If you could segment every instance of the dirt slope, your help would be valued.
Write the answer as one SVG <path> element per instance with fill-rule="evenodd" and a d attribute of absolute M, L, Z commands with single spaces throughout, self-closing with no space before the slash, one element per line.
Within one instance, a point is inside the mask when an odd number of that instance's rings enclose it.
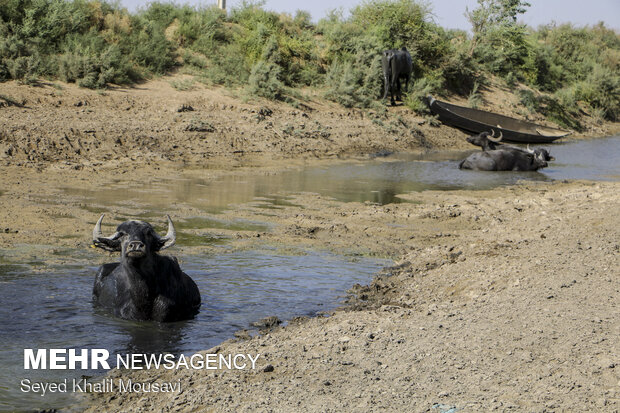
<path fill-rule="evenodd" d="M 240 164 L 268 163 L 280 159 L 310 159 L 372 154 L 376 152 L 419 151 L 431 149 L 468 149 L 463 133 L 448 127 L 433 127 L 403 106 L 381 110 L 347 109 L 319 97 L 320 92 L 309 90 L 299 109 L 286 104 L 257 99 L 247 102 L 222 88 L 208 89 L 195 82 L 193 91 L 178 91 L 172 87 L 185 77 L 177 75 L 154 80 L 131 88 L 119 88 L 103 91 L 81 89 L 72 84 L 49 83 L 36 87 L 10 82 L 0 83 L 0 163 L 8 165 L 45 167 L 50 165 L 93 170 L 124 164 L 123 168 L 130 169 L 169 162 L 183 164 L 227 167 Z M 491 86 L 483 95 L 483 107 L 518 116 L 515 96 L 505 89 Z M 618 124 L 597 125 L 593 120 L 583 119 L 590 126 L 586 134 L 599 136 L 618 129 Z"/>
<path fill-rule="evenodd" d="M 403 108 L 396 108 L 399 118 L 387 118 L 382 114 L 352 109 L 348 110 L 328 102 L 309 100 L 302 110 L 286 104 L 263 101 L 248 103 L 228 95 L 225 90 L 200 88 L 192 91 L 177 91 L 170 84 L 170 79 L 149 82 L 131 89 L 115 89 L 102 92 L 80 89 L 72 85 L 32 87 L 9 82 L 0 84 L 0 96 L 4 97 L 0 111 L 2 118 L 0 126 L 0 160 L 17 165 L 42 165 L 52 162 L 60 162 L 79 168 L 128 161 L 147 165 L 165 161 L 190 164 L 250 161 L 258 159 L 309 158 L 364 154 L 385 150 L 404 151 L 429 147 L 453 147 L 455 138 L 464 135 L 450 131 L 428 133 L 431 127 L 417 125 L 424 120 L 412 115 Z"/>
<path fill-rule="evenodd" d="M 620 268 L 618 184 L 562 183 L 524 186 L 483 192 L 427 193 L 411 195 L 419 204 L 384 205 L 345 204 L 335 208 L 333 201 L 315 198 L 301 211 L 288 210 L 272 237 L 290 243 L 289 226 L 320 228 L 314 234 L 329 230 L 327 220 L 339 221 L 328 237 L 333 240 L 354 239 L 367 248 L 390 239 L 404 256 L 389 273 L 366 287 L 357 286 L 347 309 L 335 312 L 331 317 L 303 320 L 247 341 L 229 341 L 207 352 L 261 354 L 258 371 L 190 370 L 125 373 L 121 376 L 138 381 L 181 381 L 183 393 L 111 394 L 94 395 L 90 412 L 99 410 L 136 412 L 154 408 L 158 411 L 334 411 L 431 411 L 455 407 L 464 411 L 616 411 L 620 408 L 619 337 Z M 389 222 L 394 229 L 406 224 L 412 239 L 403 239 L 401 231 L 382 230 L 382 236 L 365 234 L 375 221 Z M 313 232 L 296 236 L 313 242 Z M 272 372 L 262 371 L 268 365 L 274 366 Z"/>

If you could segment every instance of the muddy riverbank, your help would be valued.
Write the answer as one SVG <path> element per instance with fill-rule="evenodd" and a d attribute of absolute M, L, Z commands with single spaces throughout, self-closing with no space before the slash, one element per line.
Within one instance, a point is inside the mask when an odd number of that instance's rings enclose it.
<path fill-rule="evenodd" d="M 172 76 L 150 81 L 132 88 L 115 88 L 103 91 L 95 91 L 60 82 L 42 83 L 35 87 L 11 82 L 0 83 L 0 164 L 45 169 L 49 167 L 100 172 L 107 169 L 127 172 L 149 168 L 159 169 L 168 165 L 226 169 L 242 165 L 268 165 L 285 160 L 332 159 L 381 153 L 470 148 L 463 133 L 445 126 L 431 126 L 427 119 L 416 115 L 405 106 L 379 107 L 372 110 L 348 109 L 323 99 L 320 91 L 305 91 L 301 104 L 296 108 L 284 103 L 261 100 L 248 101 L 225 89 L 196 86 L 193 90 L 179 91 L 172 86 L 184 76 Z M 481 94 L 480 108 L 515 116 L 517 109 L 522 108 L 518 96 L 499 86 L 488 86 Z M 620 129 L 617 123 L 605 122 L 584 114 L 580 120 L 585 130 L 570 137 L 582 138 L 615 135 Z M 556 127 L 538 115 L 528 115 L 529 120 Z M 451 97 L 456 103 L 467 104 L 457 97 Z"/>
<path fill-rule="evenodd" d="M 121 376 L 137 381 L 182 382 L 183 393 L 104 393 L 93 396 L 91 411 L 141 411 L 148 409 L 235 411 L 316 411 L 331 408 L 342 411 L 429 410 L 434 406 L 455 407 L 470 411 L 513 409 L 519 411 L 570 410 L 611 410 L 618 409 L 617 337 L 620 327 L 617 316 L 619 251 L 618 182 L 531 183 L 485 191 L 428 191 L 399 196 L 411 203 L 386 204 L 343 202 L 308 192 L 288 197 L 283 208 L 265 209 L 261 202 L 239 204 L 219 213 L 222 219 L 260 220 L 269 227 L 250 231 L 223 230 L 238 249 L 291 246 L 397 258 L 393 268 L 368 286 L 355 286 L 347 307 L 328 318 L 302 320 L 248 341 L 226 342 L 207 352 L 262 354 L 256 372 L 190 370 L 126 373 Z M 87 221 L 75 243 L 87 248 L 92 212 L 83 209 L 77 197 L 54 207 L 76 216 L 57 228 L 62 234 L 67 222 Z M 34 240 L 58 236 L 51 232 L 23 232 Z M 198 213 L 191 206 L 175 205 L 181 216 Z M 181 246 L 175 254 L 208 248 Z M 120 207 L 116 213 L 123 215 L 136 208 L 130 205 Z M 271 364 L 273 372 L 262 371 Z M 111 259 L 104 253 L 102 261 Z"/>
<path fill-rule="evenodd" d="M 307 192 L 288 195 L 268 205 L 248 193 L 226 199 L 216 211 L 207 211 L 178 195 L 171 197 L 157 185 L 178 175 L 210 182 L 227 177 L 266 176 L 305 165 L 324 165 L 386 152 L 420 152 L 430 149 L 471 149 L 461 133 L 446 127 L 434 128 L 402 107 L 390 109 L 390 115 L 350 110 L 309 98 L 308 108 L 296 109 L 285 105 L 245 103 L 218 90 L 174 91 L 165 78 L 131 90 L 87 91 L 68 85 L 47 85 L 39 89 L 8 82 L 0 85 L 2 120 L 0 127 L 0 249 L 15 250 L 26 244 L 89 249 L 92 226 L 101 212 L 109 214 L 103 230 L 109 231 L 123 218 L 144 217 L 163 230 L 165 221 L 153 212 L 170 211 L 181 227 L 196 217 L 250 223 L 243 228 L 227 225 L 207 229 L 181 229 L 182 240 L 171 254 L 210 253 L 214 245 L 196 241 L 222 238 L 235 250 L 294 247 L 392 259 L 394 266 L 367 286 L 355 285 L 346 306 L 329 317 L 300 320 L 251 340 L 225 341 L 210 353 L 261 353 L 257 371 L 153 371 L 121 374 L 139 381 L 181 381 L 182 393 L 105 393 L 89 397 L 90 411 L 419 411 L 459 409 L 474 411 L 619 410 L 620 397 L 618 304 L 619 300 L 619 182 L 580 182 L 524 183 L 482 191 L 431 191 L 396 194 L 400 203 L 342 202 L 330 196 Z M 147 188 L 137 202 L 116 201 L 111 208 L 71 188 L 82 188 L 91 192 Z M 618 125 L 591 123 L 585 137 L 614 133 Z M 92 266 L 111 260 L 102 252 Z"/>
<path fill-rule="evenodd" d="M 406 196 L 416 202 L 393 205 L 338 204 L 314 195 L 303 195 L 294 200 L 304 208 L 289 207 L 273 214 L 279 225 L 266 239 L 280 243 L 302 242 L 320 247 L 354 246 L 371 251 L 401 255 L 387 275 L 377 277 L 370 286 L 356 286 L 348 306 L 329 317 L 304 320 L 247 341 L 229 341 L 207 352 L 262 354 L 257 371 L 153 371 L 121 374 L 134 380 L 182 381 L 183 393 L 124 394 L 100 394 L 93 397 L 91 411 L 99 411 L 103 406 L 114 411 L 172 410 L 245 411 L 430 411 L 434 406 L 455 407 L 466 411 L 513 410 L 522 411 L 573 410 L 617 410 L 619 397 L 618 352 L 619 246 L 618 183 L 576 183 L 530 184 L 488 191 L 447 193 L 430 191 Z M 250 214 L 249 206 L 238 214 Z"/>

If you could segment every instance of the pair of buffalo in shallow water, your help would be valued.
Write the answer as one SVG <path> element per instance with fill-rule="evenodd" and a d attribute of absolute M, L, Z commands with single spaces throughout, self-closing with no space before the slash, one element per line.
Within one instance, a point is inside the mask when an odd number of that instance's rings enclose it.
<path fill-rule="evenodd" d="M 100 226 L 105 215 L 101 215 L 93 230 L 93 242 L 96 247 L 113 252 L 120 252 L 120 262 L 101 265 L 97 273 L 93 290 L 93 301 L 119 317 L 132 320 L 174 321 L 190 319 L 198 312 L 201 300 L 198 288 L 192 279 L 180 269 L 177 258 L 159 255 L 158 252 L 175 245 L 176 233 L 172 220 L 167 215 L 168 227 L 167 234 L 161 238 L 150 224 L 140 221 L 127 221 L 119 225 L 113 235 L 105 237 Z M 478 135 L 467 138 L 468 142 L 481 147 L 482 151 L 471 155 L 460 163 L 459 168 L 492 171 L 534 171 L 547 166 L 547 161 L 554 160 L 545 149 L 540 148 L 532 150 L 501 144 L 502 135 L 495 137 L 493 133 L 484 132 Z"/>
<path fill-rule="evenodd" d="M 548 166 L 548 161 L 555 160 L 545 148 L 539 148 L 532 150 L 528 147 L 525 149 L 510 145 L 500 144 L 502 137 L 501 131 L 499 137 L 495 137 L 494 130 L 492 133 L 484 132 L 466 139 L 471 144 L 482 147 L 482 151 L 471 154 L 459 164 L 459 169 L 466 169 L 486 171 L 535 171 Z"/>

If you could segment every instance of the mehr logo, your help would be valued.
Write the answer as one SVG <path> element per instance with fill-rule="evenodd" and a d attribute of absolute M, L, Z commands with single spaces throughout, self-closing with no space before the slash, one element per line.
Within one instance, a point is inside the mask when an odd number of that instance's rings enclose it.
<path fill-rule="evenodd" d="M 85 370 L 90 369 L 111 369 L 107 361 L 109 357 L 109 352 L 104 349 L 81 349 L 79 352 L 75 349 L 36 349 L 36 355 L 34 349 L 24 349 L 24 369 L 50 369 L 54 370 L 59 369 L 75 369 L 77 368 Z M 79 364 L 80 367 L 75 367 Z"/>

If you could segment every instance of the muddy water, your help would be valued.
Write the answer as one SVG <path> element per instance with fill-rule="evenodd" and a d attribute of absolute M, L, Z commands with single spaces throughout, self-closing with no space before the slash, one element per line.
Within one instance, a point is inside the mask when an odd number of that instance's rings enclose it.
<path fill-rule="evenodd" d="M 68 195 L 80 197 L 93 213 L 126 207 L 137 212 L 133 217 L 110 213 L 107 221 L 116 223 L 126 218 L 160 216 L 180 205 L 195 207 L 207 214 L 178 221 L 179 245 L 209 243 L 220 246 L 221 252 L 209 256 L 179 255 L 182 267 L 198 283 L 203 299 L 202 310 L 195 320 L 173 324 L 135 323 L 114 319 L 92 308 L 90 297 L 95 268 L 92 264 L 100 257 L 96 252 L 27 245 L 8 251 L 0 251 L 0 363 L 0 410 L 26 409 L 67 406 L 73 402 L 72 397 L 25 395 L 19 391 L 19 381 L 24 378 L 42 381 L 60 380 L 94 372 L 23 371 L 23 348 L 107 348 L 111 353 L 146 352 L 188 353 L 206 349 L 232 336 L 233 332 L 264 316 L 275 315 L 285 319 L 298 315 L 309 315 L 335 307 L 339 296 L 355 282 L 366 283 L 387 262 L 362 258 L 351 258 L 313 251 L 294 251 L 290 254 L 266 250 L 228 253 L 225 240 L 192 236 L 192 230 L 207 228 L 231 229 L 238 231 L 266 231 L 270 228 L 261 222 L 217 219 L 217 213 L 233 204 L 257 203 L 265 208 L 285 208 L 293 202 L 290 195 L 297 192 L 315 192 L 344 202 L 355 201 L 384 203 L 399 202 L 398 194 L 424 190 L 483 189 L 512 184 L 520 180 L 589 179 L 617 180 L 620 176 L 620 137 L 580 142 L 570 142 L 548 146 L 557 160 L 541 172 L 519 173 L 489 173 L 458 170 L 457 165 L 468 153 L 436 153 L 420 157 L 396 155 L 359 162 L 339 163 L 325 167 L 305 168 L 268 175 L 225 177 L 215 181 L 192 179 L 180 175 L 137 188 L 128 187 L 121 180 L 106 189 L 64 188 Z"/>
<path fill-rule="evenodd" d="M 124 206 L 134 203 L 151 205 L 154 209 L 163 208 L 175 203 L 183 203 L 215 213 L 235 203 L 259 202 L 266 208 L 281 208 L 290 203 L 288 195 L 298 192 L 313 192 L 345 202 L 374 202 L 383 204 L 399 202 L 398 194 L 427 190 L 488 189 L 500 186 L 513 184 L 521 180 L 546 181 L 569 179 L 616 180 L 620 177 L 620 136 L 586 141 L 570 141 L 545 146 L 556 159 L 549 167 L 536 172 L 495 172 L 463 171 L 458 169 L 458 163 L 474 151 L 462 152 L 438 152 L 422 155 L 397 154 L 361 162 L 339 163 L 324 167 L 309 167 L 266 175 L 242 176 L 228 176 L 212 181 L 197 179 L 189 179 L 179 176 L 139 188 L 126 188 L 120 181 L 117 187 L 94 190 L 67 188 L 69 194 L 84 196 L 95 204 Z"/>
<path fill-rule="evenodd" d="M 87 264 L 96 260 L 95 253 L 38 246 L 26 248 L 18 254 L 0 250 L 0 255 L 5 257 L 0 267 L 0 342 L 0 365 L 4 366 L 0 374 L 0 409 L 27 409 L 66 406 L 74 402 L 71 395 L 52 395 L 43 397 L 19 392 L 19 383 L 24 378 L 40 381 L 59 381 L 97 373 L 90 371 L 51 371 L 23 369 L 23 348 L 106 348 L 113 354 L 142 353 L 191 353 L 209 348 L 231 337 L 234 331 L 249 328 L 251 322 L 274 314 L 285 320 L 300 315 L 312 315 L 335 307 L 345 290 L 355 283 L 365 283 L 388 262 L 308 251 L 293 255 L 284 255 L 275 251 L 253 251 L 207 256 L 179 256 L 182 267 L 196 282 L 201 292 L 203 302 L 200 313 L 194 320 L 178 323 L 129 322 L 112 318 L 92 307 L 91 294 L 95 267 Z M 32 258 L 33 256 L 63 255 L 66 264 L 57 266 Z"/>

